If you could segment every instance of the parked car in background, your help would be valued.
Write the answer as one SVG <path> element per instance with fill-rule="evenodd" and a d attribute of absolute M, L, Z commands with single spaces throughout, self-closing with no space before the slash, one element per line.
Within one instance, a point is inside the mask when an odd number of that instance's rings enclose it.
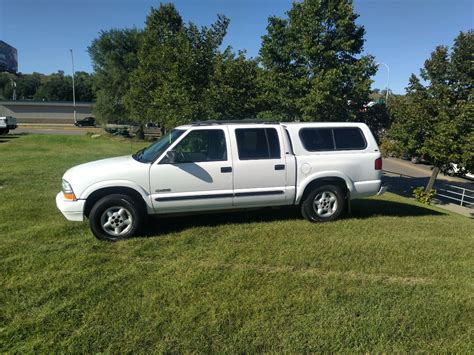
<path fill-rule="evenodd" d="M 17 121 L 15 117 L 9 116 L 4 116 L 0 117 L 0 134 L 8 134 L 10 130 L 13 130 L 17 128 Z"/>
<path fill-rule="evenodd" d="M 381 194 L 385 191 L 381 181 L 382 159 L 376 141 L 367 125 L 360 123 L 282 123 L 244 120 L 240 121 L 204 121 L 175 128 L 156 142 L 132 155 L 96 161 L 71 168 L 63 175 L 62 190 L 56 197 L 57 207 L 69 221 L 80 221 L 88 217 L 91 231 L 98 239 L 117 240 L 133 236 L 145 222 L 147 215 L 156 214 L 162 215 L 169 214 L 294 205 L 299 206 L 304 217 L 311 222 L 323 222 L 335 220 L 347 209 L 351 199 Z"/>
<path fill-rule="evenodd" d="M 467 170 L 462 167 L 458 166 L 457 164 L 451 163 L 448 172 L 451 175 L 456 175 L 468 178 L 469 179 L 474 179 L 474 173 Z"/>
<path fill-rule="evenodd" d="M 95 127 L 96 125 L 96 119 L 93 117 L 85 117 L 84 119 L 78 120 L 74 123 L 75 126 L 80 127 L 86 127 L 84 126 Z"/>
<path fill-rule="evenodd" d="M 422 155 L 418 156 L 412 156 L 410 159 L 411 163 L 416 164 L 429 164 L 430 162 L 430 158 L 427 156 L 429 155 Z"/>

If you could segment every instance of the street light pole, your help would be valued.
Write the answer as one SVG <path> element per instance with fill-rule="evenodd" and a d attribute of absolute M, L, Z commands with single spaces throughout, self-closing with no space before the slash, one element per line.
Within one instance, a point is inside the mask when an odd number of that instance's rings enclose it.
<path fill-rule="evenodd" d="M 376 63 L 376 65 L 381 66 L 379 65 L 384 65 L 386 67 L 387 71 L 387 76 L 386 93 L 386 100 L 385 104 L 387 105 L 388 104 L 389 88 L 390 70 L 389 66 L 385 63 L 381 62 L 380 63 Z"/>
<path fill-rule="evenodd" d="M 11 79 L 11 84 L 13 92 L 12 95 L 12 99 L 14 102 L 17 98 L 16 91 L 17 86 L 16 82 L 13 77 L 9 78 Z"/>
<path fill-rule="evenodd" d="M 76 111 L 75 92 L 75 77 L 74 62 L 73 51 L 74 50 L 70 49 L 72 64 L 72 80 L 73 98 L 73 107 L 74 123 L 76 123 Z"/>

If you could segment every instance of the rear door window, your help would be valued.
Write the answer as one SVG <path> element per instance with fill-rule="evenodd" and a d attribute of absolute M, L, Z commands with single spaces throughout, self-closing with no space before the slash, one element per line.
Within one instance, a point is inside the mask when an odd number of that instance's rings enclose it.
<path fill-rule="evenodd" d="M 245 128 L 243 129 L 236 129 L 235 131 L 237 143 L 239 159 L 242 160 L 271 159 L 279 159 L 281 155 L 280 152 L 280 145 L 277 131 L 273 128 Z"/>

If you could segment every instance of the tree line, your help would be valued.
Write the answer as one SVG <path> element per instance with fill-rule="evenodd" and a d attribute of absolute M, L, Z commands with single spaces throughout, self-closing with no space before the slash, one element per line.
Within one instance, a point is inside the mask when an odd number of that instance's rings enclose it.
<path fill-rule="evenodd" d="M 63 71 L 59 71 L 49 75 L 42 74 L 35 72 L 31 74 L 24 74 L 20 73 L 16 75 L 5 73 L 0 73 L 0 99 L 5 100 L 10 100 L 14 97 L 19 100 L 56 101 L 72 101 L 73 96 L 72 85 L 72 76 L 65 75 Z M 86 72 L 79 71 L 75 73 L 75 92 L 77 101 L 89 102 L 95 100 L 95 91 L 93 82 L 94 76 Z"/>
<path fill-rule="evenodd" d="M 258 57 L 248 59 L 244 51 L 234 52 L 231 47 L 221 48 L 230 20 L 223 15 L 218 15 L 216 21 L 209 26 L 198 27 L 192 22 L 185 23 L 173 4 L 161 4 L 156 8 L 152 8 L 146 20 L 144 29 L 113 29 L 101 32 L 88 49 L 93 63 L 97 98 L 95 108 L 97 117 L 103 121 L 112 121 L 123 118 L 141 123 L 156 122 L 167 128 L 194 120 L 213 119 L 219 120 L 230 119 L 257 118 L 286 121 L 370 121 L 370 109 L 365 106 L 369 99 L 371 80 L 376 71 L 375 57 L 363 54 L 365 28 L 357 23 L 351 0 L 307 0 L 294 3 L 285 18 L 270 17 Z"/>

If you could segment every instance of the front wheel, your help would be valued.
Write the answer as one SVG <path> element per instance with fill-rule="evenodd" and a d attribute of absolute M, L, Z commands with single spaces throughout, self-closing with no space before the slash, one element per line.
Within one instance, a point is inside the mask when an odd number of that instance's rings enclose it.
<path fill-rule="evenodd" d="M 120 240 L 127 239 L 137 234 L 145 219 L 145 215 L 137 202 L 129 196 L 120 194 L 114 194 L 104 197 L 94 204 L 89 215 L 89 222 L 91 230 L 96 237 L 101 240 L 115 241 Z"/>
<path fill-rule="evenodd" d="M 333 221 L 339 217 L 344 209 L 345 201 L 345 197 L 343 191 L 339 186 L 331 185 L 324 185 L 326 186 L 317 187 L 307 195 L 301 205 L 301 211 L 304 218 L 312 222 L 320 222 Z"/>

